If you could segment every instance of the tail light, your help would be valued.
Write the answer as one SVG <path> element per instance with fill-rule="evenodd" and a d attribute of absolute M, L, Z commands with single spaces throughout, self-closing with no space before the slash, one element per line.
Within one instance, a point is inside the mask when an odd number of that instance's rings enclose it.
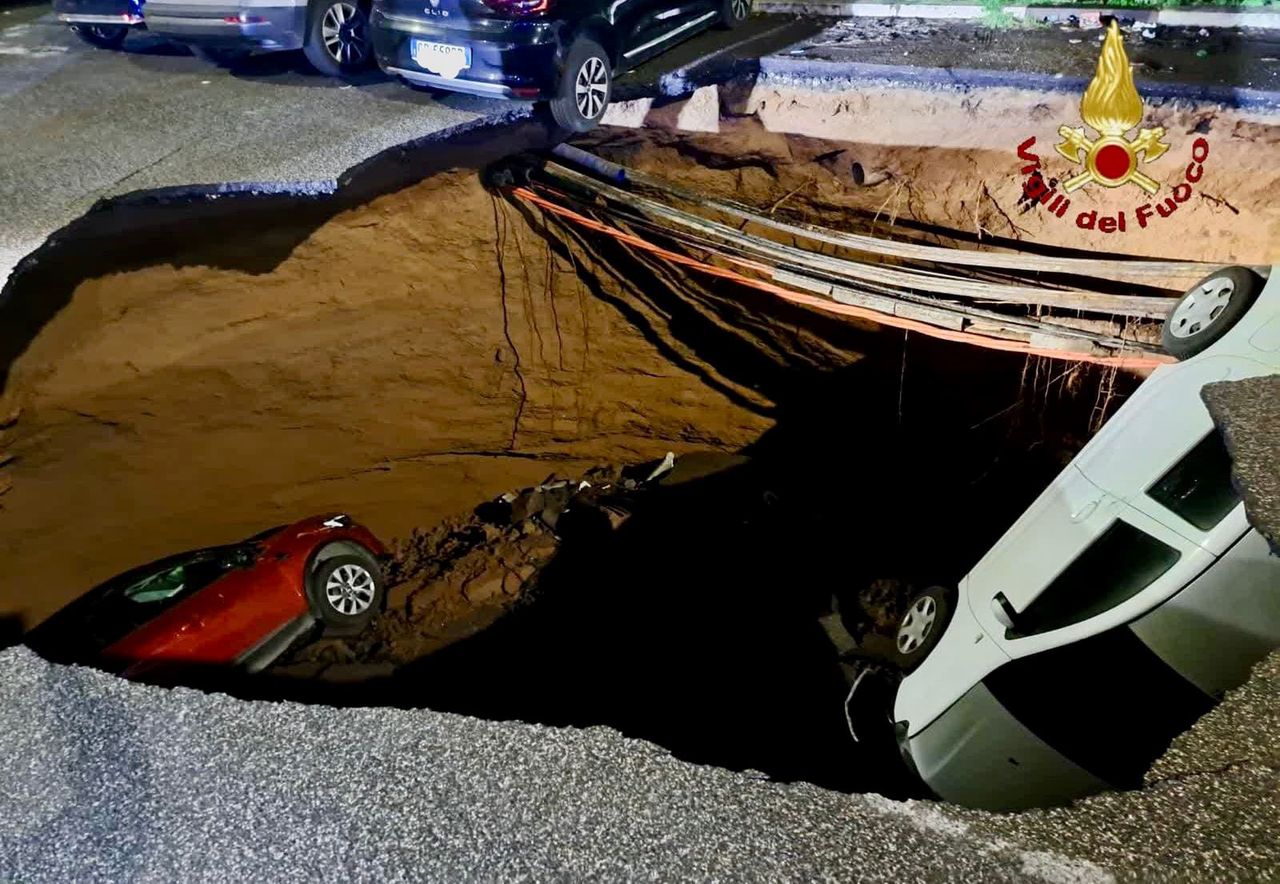
<path fill-rule="evenodd" d="M 545 12 L 551 7 L 551 0 L 482 0 L 486 6 L 500 13 L 517 17 L 537 15 Z"/>

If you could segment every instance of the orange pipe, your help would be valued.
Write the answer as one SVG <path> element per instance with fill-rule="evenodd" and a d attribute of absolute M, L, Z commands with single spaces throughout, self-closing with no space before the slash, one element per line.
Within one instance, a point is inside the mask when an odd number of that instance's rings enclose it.
<path fill-rule="evenodd" d="M 641 238 L 582 215 L 570 209 L 547 200 L 524 187 L 517 187 L 512 191 L 516 196 L 581 226 L 610 236 L 627 244 L 659 256 L 673 263 L 692 268 L 716 277 L 733 280 L 749 287 L 772 294 L 786 301 L 830 313 L 862 319 L 944 340 L 979 346 L 995 350 L 1129 369 L 1149 369 L 1174 361 L 1171 357 L 1153 354 L 1138 356 L 1104 356 L 1034 347 L 1027 343 L 937 327 L 921 321 L 895 316 L 868 308 L 845 304 L 794 291 L 765 280 L 754 279 L 725 268 L 715 266 L 663 248 Z M 762 272 L 771 272 L 767 265 L 741 258 L 729 258 L 733 263 Z"/>

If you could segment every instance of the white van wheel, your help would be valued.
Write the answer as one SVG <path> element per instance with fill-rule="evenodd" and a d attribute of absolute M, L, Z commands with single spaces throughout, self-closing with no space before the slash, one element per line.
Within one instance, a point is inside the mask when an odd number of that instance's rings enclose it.
<path fill-rule="evenodd" d="M 950 591 L 944 587 L 936 586 L 927 589 L 913 599 L 899 622 L 895 638 L 895 647 L 900 665 L 909 671 L 923 661 L 938 643 L 950 617 L 953 606 Z"/>
<path fill-rule="evenodd" d="M 1185 359 L 1200 353 L 1228 332 L 1247 311 L 1263 287 L 1263 280 L 1250 269 L 1242 267 L 1226 267 L 1209 275 L 1188 290 L 1172 309 L 1162 328 L 1162 343 L 1167 351 L 1180 359 Z"/>

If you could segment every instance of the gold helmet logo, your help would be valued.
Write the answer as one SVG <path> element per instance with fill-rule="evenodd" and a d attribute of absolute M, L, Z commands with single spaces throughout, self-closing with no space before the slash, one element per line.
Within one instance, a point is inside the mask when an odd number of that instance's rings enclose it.
<path fill-rule="evenodd" d="M 1096 72 L 1081 101 L 1081 119 L 1100 134 L 1096 141 L 1087 138 L 1083 127 L 1059 126 L 1059 134 L 1064 140 L 1055 146 L 1058 153 L 1073 163 L 1083 162 L 1086 170 L 1062 183 L 1065 192 L 1072 192 L 1091 182 L 1107 187 L 1117 187 L 1132 182 L 1151 195 L 1158 191 L 1159 183 L 1138 169 L 1139 153 L 1147 163 L 1164 154 L 1170 146 L 1161 140 L 1166 132 L 1163 127 L 1143 128 L 1131 142 L 1123 136 L 1141 122 L 1143 106 L 1135 86 L 1118 26 L 1113 20 L 1105 36 Z"/>

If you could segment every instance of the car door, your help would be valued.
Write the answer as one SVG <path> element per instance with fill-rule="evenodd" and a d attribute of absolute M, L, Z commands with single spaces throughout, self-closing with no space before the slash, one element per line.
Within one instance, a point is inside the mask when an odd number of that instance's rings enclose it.
<path fill-rule="evenodd" d="M 683 39 L 711 23 L 717 14 L 707 0 L 615 0 L 609 7 L 612 13 L 619 16 L 620 32 L 623 36 L 619 70 L 627 70 L 677 44 Z"/>
<path fill-rule="evenodd" d="M 297 618 L 307 613 L 305 598 L 298 590 L 283 561 L 267 556 L 254 559 L 244 565 L 233 566 L 219 579 L 197 595 L 190 610 L 201 623 L 186 645 L 187 657 L 203 663 L 232 664 L 264 640 Z"/>
<path fill-rule="evenodd" d="M 280 560 L 256 560 L 247 548 L 227 547 L 196 555 L 176 568 L 169 585 L 155 589 L 156 603 L 161 606 L 154 617 L 104 651 L 104 656 L 128 666 L 126 674 L 134 674 L 157 665 L 230 665 L 259 642 L 306 611 L 305 597 L 297 590 Z M 142 604 L 151 603 L 144 595 Z"/>
<path fill-rule="evenodd" d="M 968 574 L 965 593 L 972 612 L 982 627 L 1010 657 L 1029 654 L 1108 629 L 1141 615 L 1191 581 L 1213 561 L 1212 553 L 1092 482 L 1073 464 L 1068 467 Z"/>

